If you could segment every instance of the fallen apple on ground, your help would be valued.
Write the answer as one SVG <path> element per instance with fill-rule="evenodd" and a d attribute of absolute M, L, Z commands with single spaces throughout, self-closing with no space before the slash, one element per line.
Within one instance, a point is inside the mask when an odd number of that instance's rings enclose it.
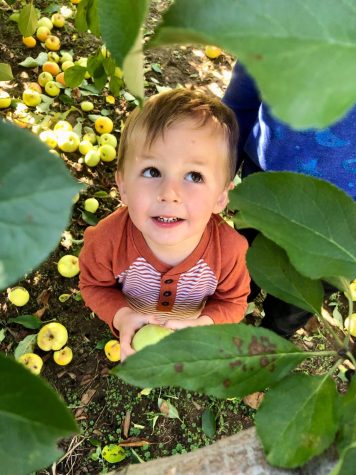
<path fill-rule="evenodd" d="M 43 365 L 43 361 L 41 357 L 38 355 L 34 353 L 25 353 L 20 356 L 17 361 L 23 365 L 28 369 L 34 374 L 36 375 L 40 374 Z"/>
<path fill-rule="evenodd" d="M 78 257 L 73 255 L 68 254 L 66 255 L 61 257 L 58 262 L 57 265 L 58 272 L 64 277 L 71 278 L 75 276 L 79 273 L 80 269 L 79 268 L 79 261 Z"/>
<path fill-rule="evenodd" d="M 4 108 L 8 108 L 9 107 L 11 103 L 11 99 L 10 95 L 6 92 L 4 91 L 0 91 L 0 109 Z"/>
<path fill-rule="evenodd" d="M 65 347 L 61 349 L 54 352 L 53 354 L 53 358 L 56 364 L 61 365 L 59 366 L 64 366 L 68 364 L 72 361 L 73 357 L 73 353 L 71 348 L 67 346 L 65 346 Z"/>
<path fill-rule="evenodd" d="M 20 307 L 26 305 L 28 302 L 30 297 L 29 293 L 24 287 L 19 286 L 12 288 L 8 293 L 8 297 L 11 303 L 12 303 L 16 306 Z"/>
<path fill-rule="evenodd" d="M 105 344 L 104 351 L 106 356 L 110 361 L 115 362 L 120 361 L 121 353 L 121 351 L 120 344 L 118 340 L 110 340 Z"/>
<path fill-rule="evenodd" d="M 98 151 L 96 150 L 89 150 L 86 154 L 84 158 L 84 161 L 87 166 L 92 167 L 97 166 L 100 161 L 100 155 Z"/>
<path fill-rule="evenodd" d="M 210 59 L 215 59 L 219 57 L 221 55 L 222 51 L 219 47 L 209 45 L 205 47 L 205 52 L 206 56 Z"/>
<path fill-rule="evenodd" d="M 95 129 L 99 134 L 110 133 L 113 129 L 113 124 L 112 120 L 108 117 L 103 117 L 96 118 L 95 125 Z"/>
<path fill-rule="evenodd" d="M 345 330 L 349 331 L 349 332 L 352 336 L 356 337 L 356 313 L 353 313 L 351 316 L 346 318 L 344 322 L 344 326 Z"/>
<path fill-rule="evenodd" d="M 27 89 L 23 92 L 22 97 L 23 101 L 26 106 L 31 107 L 35 107 L 40 104 L 42 100 L 41 97 L 40 93 L 32 89 Z"/>
<path fill-rule="evenodd" d="M 108 133 L 105 133 L 101 135 L 99 139 L 99 142 L 101 146 L 105 145 L 109 145 L 115 148 L 117 147 L 117 141 L 116 137 L 112 134 Z"/>
<path fill-rule="evenodd" d="M 77 150 L 79 146 L 80 142 L 80 138 L 79 137 L 75 132 L 71 131 L 62 131 L 57 135 L 58 139 L 58 147 L 64 152 L 71 153 Z M 57 130 L 59 129 L 54 129 Z"/>
<path fill-rule="evenodd" d="M 97 210 L 99 206 L 99 203 L 97 199 L 95 198 L 87 198 L 84 203 L 84 207 L 85 211 L 87 211 L 91 213 L 95 213 Z"/>
<path fill-rule="evenodd" d="M 99 149 L 100 159 L 105 162 L 110 162 L 116 159 L 116 149 L 112 146 L 108 144 L 106 144 L 99 147 Z"/>
<path fill-rule="evenodd" d="M 67 343 L 68 339 L 68 334 L 67 330 L 65 326 L 58 322 L 50 322 L 41 328 L 37 335 L 37 344 L 42 351 L 56 350 L 60 350 Z"/>
<path fill-rule="evenodd" d="M 157 343 L 164 338 L 169 335 L 173 333 L 173 330 L 163 327 L 159 325 L 150 324 L 145 325 L 137 331 L 132 340 L 132 346 L 135 351 L 138 351 L 149 345 L 152 345 Z"/>

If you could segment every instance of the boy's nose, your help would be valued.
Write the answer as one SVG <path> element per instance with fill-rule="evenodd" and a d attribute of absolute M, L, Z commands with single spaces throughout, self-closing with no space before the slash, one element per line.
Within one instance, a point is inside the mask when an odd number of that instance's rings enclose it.
<path fill-rule="evenodd" d="M 181 201 L 180 196 L 179 188 L 177 184 L 172 180 L 163 180 L 159 187 L 157 195 L 157 200 L 160 202 L 175 202 L 177 203 Z"/>

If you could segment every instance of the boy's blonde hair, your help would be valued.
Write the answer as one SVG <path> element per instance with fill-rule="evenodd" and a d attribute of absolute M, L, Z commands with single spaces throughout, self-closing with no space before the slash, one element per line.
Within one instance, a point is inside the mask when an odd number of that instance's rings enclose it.
<path fill-rule="evenodd" d="M 225 105 L 215 97 L 198 90 L 177 89 L 151 96 L 145 103 L 142 109 L 138 107 L 131 113 L 126 123 L 121 136 L 118 152 L 118 172 L 122 172 L 128 151 L 129 145 L 137 143 L 137 133 L 144 133 L 146 136 L 144 144 L 150 147 L 158 137 L 164 136 L 164 131 L 175 122 L 186 119 L 196 120 L 198 128 L 204 126 L 210 119 L 220 126 L 226 139 L 228 158 L 227 163 L 228 169 L 227 173 L 228 181 L 232 181 L 236 173 L 238 128 L 234 113 Z"/>

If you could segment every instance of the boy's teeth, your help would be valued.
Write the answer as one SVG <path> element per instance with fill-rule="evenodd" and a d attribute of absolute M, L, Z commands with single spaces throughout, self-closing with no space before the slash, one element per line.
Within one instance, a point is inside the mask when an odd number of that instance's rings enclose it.
<path fill-rule="evenodd" d="M 157 219 L 162 222 L 167 223 L 175 222 L 179 220 L 179 218 L 174 217 L 176 218 L 171 217 L 173 218 L 163 217 L 158 217 Z"/>

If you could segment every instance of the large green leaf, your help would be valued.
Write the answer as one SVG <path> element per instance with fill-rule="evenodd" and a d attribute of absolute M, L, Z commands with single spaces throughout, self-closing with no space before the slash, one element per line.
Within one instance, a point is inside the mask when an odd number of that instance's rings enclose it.
<path fill-rule="evenodd" d="M 123 63 L 123 70 L 124 74 L 125 82 L 130 92 L 137 98 L 142 101 L 144 96 L 144 57 L 142 49 L 142 40 L 143 42 L 142 32 L 140 32 L 132 48 L 126 57 Z"/>
<path fill-rule="evenodd" d="M 333 0 L 295 0 L 291 2 L 284 0 L 176 0 L 166 14 L 163 22 L 152 42 L 152 46 L 181 43 L 190 43 L 217 44 L 236 56 L 245 64 L 256 79 L 264 98 L 272 107 L 272 111 L 276 116 L 297 128 L 324 127 L 340 119 L 356 100 L 356 89 L 353 84 L 356 68 L 354 59 L 356 47 L 356 32 L 354 28 L 356 17 L 356 2 L 352 0 L 337 3 Z"/>
<path fill-rule="evenodd" d="M 16 281 L 43 261 L 58 243 L 59 239 L 69 220 L 72 198 L 81 188 L 70 175 L 62 161 L 54 155 L 48 152 L 48 148 L 31 133 L 9 123 L 0 122 L 0 175 L 1 179 L 0 194 L 0 233 L 1 237 L 0 260 L 0 290 Z"/>
<path fill-rule="evenodd" d="M 338 435 L 337 442 L 337 446 L 340 453 L 347 448 L 352 445 L 356 448 L 356 378 L 353 377 L 348 388 L 346 395 L 340 396 L 339 406 L 340 428 Z"/>
<path fill-rule="evenodd" d="M 330 276 L 343 276 L 353 280 L 356 275 L 356 204 L 351 197 L 338 188 L 323 180 L 292 172 L 267 172 L 250 175 L 230 194 L 230 207 L 239 211 L 234 219 L 237 227 L 254 227 L 285 250 L 293 266 L 302 274 L 312 279 L 326 278 Z"/>
<path fill-rule="evenodd" d="M 131 50 L 138 36 L 147 12 L 148 0 L 99 0 L 99 8 L 100 30 L 104 41 L 108 49 L 118 64 L 122 69 L 125 57 Z"/>
<path fill-rule="evenodd" d="M 323 288 L 320 280 L 313 280 L 303 276 L 292 266 L 285 251 L 261 234 L 259 234 L 248 251 L 247 260 L 248 267 L 254 281 L 262 288 L 272 295 L 306 310 L 316 314 L 321 315 L 321 309 L 323 301 Z"/>
<path fill-rule="evenodd" d="M 78 31 L 85 32 L 89 30 L 95 35 L 98 36 L 100 35 L 99 19 L 98 14 L 98 0 L 81 0 L 77 7 L 77 10 L 75 18 L 75 25 Z"/>
<path fill-rule="evenodd" d="M 25 37 L 31 36 L 36 30 L 37 26 L 37 17 L 36 10 L 32 3 L 29 3 L 21 9 L 19 18 L 18 22 L 18 26 L 21 34 Z"/>
<path fill-rule="evenodd" d="M 356 450 L 356 442 L 345 449 L 343 453 L 342 453 L 338 462 L 329 475 L 355 475 Z"/>
<path fill-rule="evenodd" d="M 163 339 L 156 345 L 151 345 L 131 356 L 121 365 L 114 368 L 112 372 L 127 382 L 141 387 L 178 386 L 218 397 L 225 397 L 242 396 L 264 389 L 282 378 L 299 363 L 308 357 L 307 353 L 302 352 L 289 342 L 268 330 L 242 324 L 225 324 L 183 329 Z"/>
<path fill-rule="evenodd" d="M 26 369 L 15 361 L 0 354 L 0 447 L 1 475 L 18 475 L 32 472 L 47 466 L 60 456 L 60 452 L 57 448 L 57 440 L 78 431 L 72 416 L 53 389 L 39 377 L 33 375 Z"/>
<path fill-rule="evenodd" d="M 10 65 L 5 63 L 0 63 L 0 81 L 9 81 L 13 79 L 13 77 L 12 70 Z"/>
<path fill-rule="evenodd" d="M 333 442 L 337 429 L 337 416 L 336 409 L 337 393 L 335 384 L 329 376 L 310 376 L 303 374 L 295 374 L 285 378 L 267 392 L 255 418 L 257 432 L 262 442 L 268 462 L 276 467 L 293 468 L 304 464 L 313 457 L 321 453 Z"/>

